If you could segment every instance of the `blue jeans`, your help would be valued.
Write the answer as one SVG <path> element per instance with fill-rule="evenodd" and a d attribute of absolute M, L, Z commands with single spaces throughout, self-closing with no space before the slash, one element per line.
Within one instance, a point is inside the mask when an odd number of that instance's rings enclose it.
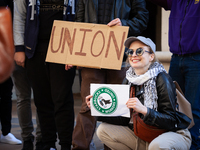
<path fill-rule="evenodd" d="M 185 95 L 186 99 L 191 103 L 192 111 L 195 124 L 190 130 L 192 137 L 192 143 L 191 150 L 196 150 L 197 148 L 200 149 L 200 54 L 189 55 L 185 56 L 179 56 L 174 54 L 171 59 L 169 73 L 173 80 L 177 81 Z"/>

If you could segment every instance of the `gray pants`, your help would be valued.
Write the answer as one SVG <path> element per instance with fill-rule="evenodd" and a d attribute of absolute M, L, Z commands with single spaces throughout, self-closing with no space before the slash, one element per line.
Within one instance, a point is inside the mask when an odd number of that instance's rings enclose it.
<path fill-rule="evenodd" d="M 20 66 L 16 65 L 15 64 L 15 69 L 13 72 L 12 77 L 16 93 L 17 99 L 17 111 L 19 122 L 19 124 L 21 128 L 21 136 L 24 142 L 29 140 L 34 141 L 34 136 L 32 133 L 34 130 L 32 119 L 31 99 L 31 86 L 27 76 L 26 69 Z M 41 134 L 40 127 L 37 115 L 36 113 L 36 121 L 37 125 L 36 130 L 36 141 L 41 141 L 42 136 Z"/>
<path fill-rule="evenodd" d="M 108 124 L 107 123 L 103 123 L 101 124 L 100 124 L 97 130 L 97 135 L 102 142 L 106 145 L 113 150 L 189 150 L 191 145 L 191 137 L 190 133 L 187 128 L 183 130 L 179 130 L 176 132 L 167 132 L 160 135 L 156 138 L 150 143 L 144 141 L 137 137 L 134 133 L 129 127 L 125 126 L 121 126 Z"/>

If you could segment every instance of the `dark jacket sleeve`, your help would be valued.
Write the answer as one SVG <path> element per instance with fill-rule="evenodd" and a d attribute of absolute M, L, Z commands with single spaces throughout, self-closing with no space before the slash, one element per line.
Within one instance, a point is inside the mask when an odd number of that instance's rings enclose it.
<path fill-rule="evenodd" d="M 129 35 L 127 36 L 136 36 L 142 33 L 146 28 L 148 23 L 149 17 L 149 13 L 147 9 L 146 8 L 146 4 L 145 0 L 133 0 L 131 4 L 131 10 L 130 14 L 129 19 L 123 18 L 125 19 L 121 18 L 122 26 L 129 26 Z"/>
<path fill-rule="evenodd" d="M 163 72 L 157 76 L 157 80 L 156 82 L 158 99 L 157 104 L 158 102 L 158 110 L 156 111 L 152 109 L 148 108 L 148 111 L 143 120 L 147 124 L 157 126 L 160 128 L 165 129 L 171 131 L 175 130 L 177 123 L 176 115 L 175 111 L 176 101 L 176 94 L 175 85 L 174 85 L 172 80 L 168 74 Z"/>
<path fill-rule="evenodd" d="M 83 0 L 78 0 L 76 7 L 75 20 L 77 22 L 84 22 L 85 8 L 85 2 L 84 4 Z"/>
<path fill-rule="evenodd" d="M 123 117 L 119 116 L 115 117 L 97 117 L 97 120 L 100 121 L 105 122 L 111 124 L 117 125 L 128 126 L 130 119 L 130 118 Z"/>

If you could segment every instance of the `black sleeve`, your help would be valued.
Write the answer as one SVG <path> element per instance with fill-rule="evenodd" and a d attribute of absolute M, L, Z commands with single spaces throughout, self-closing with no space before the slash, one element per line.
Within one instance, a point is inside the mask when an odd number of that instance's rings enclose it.
<path fill-rule="evenodd" d="M 84 4 L 83 0 L 78 0 L 77 4 L 76 5 L 75 21 L 78 22 L 84 22 L 85 7 L 85 2 Z"/>
<path fill-rule="evenodd" d="M 152 109 L 148 108 L 148 111 L 144 118 L 144 122 L 147 124 L 157 126 L 160 128 L 172 131 L 176 128 L 177 122 L 175 110 L 176 102 L 176 96 L 175 85 L 174 85 L 172 80 L 168 74 L 166 73 L 160 73 L 157 78 L 156 84 L 158 99 L 157 101 L 158 105 L 158 110 L 156 111 Z"/>
<path fill-rule="evenodd" d="M 125 26 L 129 26 L 129 31 L 128 36 L 136 36 L 141 34 L 146 28 L 148 23 L 149 17 L 149 13 L 147 9 L 146 8 L 146 4 L 145 0 L 133 0 L 131 6 L 131 10 L 130 14 L 129 19 L 121 19 L 122 25 Z"/>

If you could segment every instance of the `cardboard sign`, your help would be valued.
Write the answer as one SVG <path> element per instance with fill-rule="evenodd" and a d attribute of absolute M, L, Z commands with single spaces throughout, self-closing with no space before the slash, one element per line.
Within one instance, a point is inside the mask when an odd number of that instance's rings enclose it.
<path fill-rule="evenodd" d="M 129 109 L 126 105 L 127 100 L 128 102 L 129 96 L 129 85 L 125 85 L 109 84 L 91 84 L 90 87 L 90 94 L 93 95 L 93 99 L 92 97 L 90 101 L 91 111 L 91 115 L 94 116 L 122 116 L 130 118 L 130 113 Z"/>
<path fill-rule="evenodd" d="M 54 21 L 51 34 L 46 61 L 49 62 L 65 64 L 70 64 L 76 66 L 88 67 L 93 68 L 103 68 L 120 70 L 124 53 L 125 48 L 123 44 L 127 37 L 129 27 L 121 26 L 117 26 L 109 27 L 106 25 L 95 24 L 89 23 L 83 23 L 63 21 Z"/>

